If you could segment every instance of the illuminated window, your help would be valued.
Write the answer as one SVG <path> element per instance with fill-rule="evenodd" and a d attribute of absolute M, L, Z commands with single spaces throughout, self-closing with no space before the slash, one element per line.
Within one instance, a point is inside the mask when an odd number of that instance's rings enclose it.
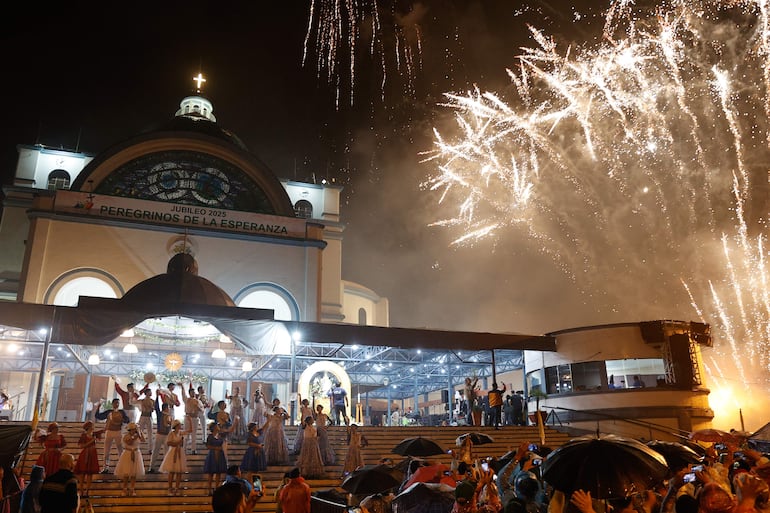
<path fill-rule="evenodd" d="M 279 320 L 293 320 L 292 309 L 288 301 L 275 291 L 268 289 L 258 289 L 250 292 L 237 301 L 238 307 L 270 309 L 274 311 L 274 319 Z"/>
<path fill-rule="evenodd" d="M 81 276 L 68 281 L 57 291 L 53 301 L 53 305 L 66 306 L 77 306 L 80 296 L 111 298 L 116 298 L 117 295 L 113 288 L 105 281 L 101 279 L 89 276 Z"/>
<path fill-rule="evenodd" d="M 68 189 L 70 185 L 70 176 L 68 172 L 62 169 L 56 169 L 48 175 L 47 185 L 47 189 L 50 190 Z"/>
<path fill-rule="evenodd" d="M 299 200 L 294 206 L 295 213 L 296 217 L 300 218 L 309 219 L 313 217 L 313 206 L 309 201 L 305 200 Z"/>

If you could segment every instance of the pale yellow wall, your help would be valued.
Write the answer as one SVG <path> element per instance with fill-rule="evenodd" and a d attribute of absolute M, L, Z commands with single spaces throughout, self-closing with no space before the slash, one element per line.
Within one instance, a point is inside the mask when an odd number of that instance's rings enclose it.
<path fill-rule="evenodd" d="M 359 309 L 363 308 L 366 312 L 366 324 L 372 326 L 388 326 L 389 320 L 387 314 L 388 308 L 387 299 L 379 296 L 374 291 L 354 282 L 343 281 L 343 307 L 344 323 L 358 324 L 359 320 Z"/>
<path fill-rule="evenodd" d="M 2 216 L 0 220 L 0 271 L 20 272 L 22 268 L 25 249 L 24 241 L 28 238 L 29 224 L 25 208 L 8 206 L 3 209 Z"/>
<path fill-rule="evenodd" d="M 323 250 L 321 276 L 321 322 L 338 322 L 343 321 L 342 305 L 343 301 L 342 270 L 342 227 L 327 227 L 324 231 L 324 235 L 327 245 Z"/>
<path fill-rule="evenodd" d="M 88 268 L 99 269 L 114 277 L 125 290 L 150 277 L 165 272 L 167 264 L 172 255 L 170 248 L 180 234 L 174 233 L 57 220 L 37 219 L 31 241 L 29 270 L 24 287 L 23 300 L 33 302 L 42 302 L 46 293 L 57 278 L 73 269 Z M 317 272 L 320 249 L 282 244 L 259 243 L 209 236 L 194 235 L 188 238 L 199 267 L 199 275 L 215 283 L 232 296 L 249 284 L 266 281 L 278 284 L 289 291 L 298 303 L 302 313 L 315 320 L 317 309 L 316 294 Z"/>

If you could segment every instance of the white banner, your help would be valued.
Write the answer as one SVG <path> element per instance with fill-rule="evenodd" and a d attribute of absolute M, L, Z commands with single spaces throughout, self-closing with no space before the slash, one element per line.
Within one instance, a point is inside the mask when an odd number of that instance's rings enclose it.
<path fill-rule="evenodd" d="M 198 206 L 185 205 L 92 194 L 70 191 L 60 190 L 56 192 L 54 211 L 84 214 L 93 217 L 128 220 L 150 224 L 174 225 L 247 234 L 297 238 L 304 238 L 306 234 L 306 219 L 252 213 Z"/>

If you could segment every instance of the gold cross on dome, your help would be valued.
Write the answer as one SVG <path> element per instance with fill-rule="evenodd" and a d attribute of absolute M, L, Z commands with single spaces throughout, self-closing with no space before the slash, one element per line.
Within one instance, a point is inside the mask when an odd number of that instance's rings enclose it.
<path fill-rule="evenodd" d="M 204 77 L 203 79 L 202 73 L 199 72 L 197 76 L 198 77 L 193 77 L 193 81 L 197 83 L 197 89 L 200 93 L 202 83 L 207 81 Z"/>

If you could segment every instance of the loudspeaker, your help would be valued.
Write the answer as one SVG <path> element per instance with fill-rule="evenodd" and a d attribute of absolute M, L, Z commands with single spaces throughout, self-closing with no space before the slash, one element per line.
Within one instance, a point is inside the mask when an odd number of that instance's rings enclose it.
<path fill-rule="evenodd" d="M 449 401 L 449 391 L 447 390 L 442 390 L 441 393 L 441 399 L 443 403 L 448 403 Z"/>
<path fill-rule="evenodd" d="M 706 347 L 713 347 L 713 343 L 710 331 L 710 325 L 704 323 L 692 322 L 690 324 L 691 335 L 693 339 L 699 344 Z"/>

